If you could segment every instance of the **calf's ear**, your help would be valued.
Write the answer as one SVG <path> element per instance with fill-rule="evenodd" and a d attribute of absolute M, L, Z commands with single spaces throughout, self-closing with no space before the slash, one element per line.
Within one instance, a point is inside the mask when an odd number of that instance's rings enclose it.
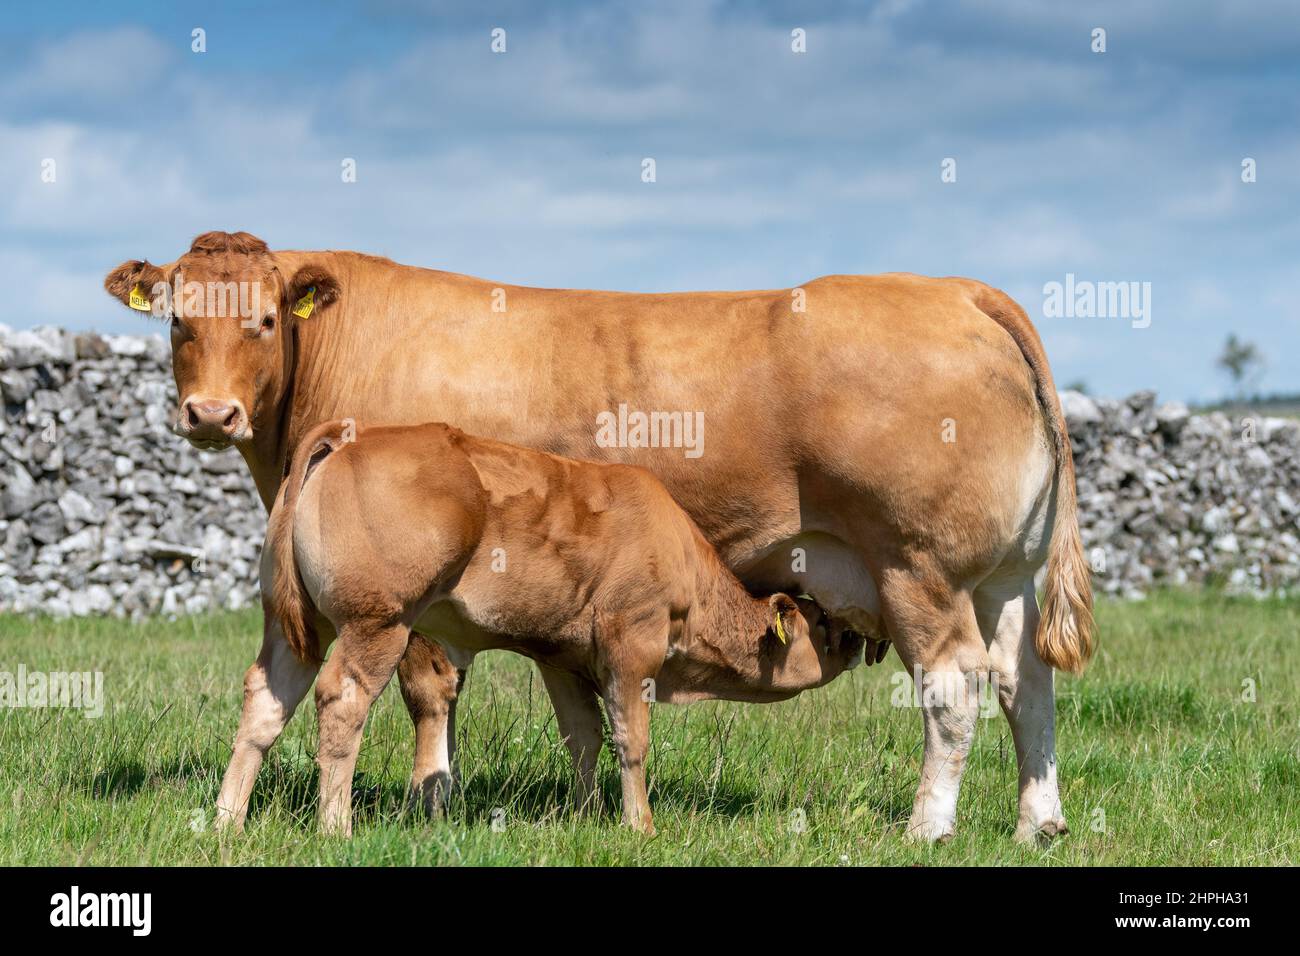
<path fill-rule="evenodd" d="M 772 612 L 772 621 L 768 629 L 768 637 L 774 637 L 780 644 L 787 645 L 808 636 L 807 623 L 801 613 L 795 600 L 783 593 L 776 593 L 767 600 Z"/>
<path fill-rule="evenodd" d="M 298 269 L 290 280 L 286 290 L 286 297 L 289 310 L 294 316 L 304 319 L 315 316 L 340 298 L 341 288 L 334 274 L 322 265 L 309 263 Z"/>
<path fill-rule="evenodd" d="M 162 269 L 146 261 L 132 260 L 124 263 L 108 273 L 104 281 L 104 287 L 109 294 L 134 310 L 160 317 L 165 307 L 166 278 Z"/>

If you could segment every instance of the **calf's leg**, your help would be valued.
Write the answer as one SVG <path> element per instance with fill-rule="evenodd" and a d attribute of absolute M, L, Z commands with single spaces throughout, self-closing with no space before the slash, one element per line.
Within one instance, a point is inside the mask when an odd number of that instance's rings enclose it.
<path fill-rule="evenodd" d="M 614 745 L 619 758 L 623 805 L 622 814 L 623 823 L 648 835 L 654 835 L 655 831 L 648 802 L 645 772 L 645 761 L 649 744 L 649 703 L 642 699 L 639 680 L 623 680 L 615 678 L 605 692 L 605 700 L 609 715 Z"/>
<path fill-rule="evenodd" d="M 539 663 L 538 667 L 555 710 L 559 732 L 569 750 L 577 775 L 577 794 L 580 807 L 586 808 L 596 803 L 595 773 L 603 738 L 603 731 L 598 696 L 590 682 L 578 675 Z"/>
<path fill-rule="evenodd" d="M 1016 749 L 1019 771 L 1019 815 L 1015 838 L 1025 842 L 1051 838 L 1068 832 L 1059 795 L 1054 740 L 1054 675 L 1051 667 L 1041 661 L 1034 644 L 1039 618 L 1032 576 L 997 587 L 981 587 L 976 593 L 976 605 L 982 633 L 988 643 L 991 666 L 1002 710 L 1010 725 Z"/>
<path fill-rule="evenodd" d="M 455 744 L 455 711 L 458 693 L 465 673 L 452 663 L 441 646 L 421 635 L 412 633 L 408 647 L 398 667 L 399 682 L 403 698 L 415 728 L 415 758 L 410 788 L 410 805 L 432 814 L 440 812 L 452 785 Z"/>
<path fill-rule="evenodd" d="M 245 674 L 243 708 L 230 762 L 223 779 L 217 802 L 216 826 L 220 829 L 242 830 L 246 818 L 251 791 L 266 752 L 278 738 L 317 674 L 319 662 L 300 662 L 286 643 L 278 623 L 271 617 L 264 623 L 264 639 L 258 658 Z M 327 635 L 321 634 L 322 654 Z"/>
<path fill-rule="evenodd" d="M 644 689 L 646 681 L 656 676 L 662 667 L 668 644 L 668 627 L 666 619 L 652 623 L 647 620 L 635 626 L 602 625 L 598 636 L 599 658 L 599 680 L 612 731 L 613 744 L 619 760 L 623 802 L 622 817 L 623 823 L 651 836 L 655 833 L 647 795 L 645 764 L 649 743 L 649 696 Z"/>
<path fill-rule="evenodd" d="M 319 821 L 323 833 L 351 836 L 351 788 L 365 720 L 371 707 L 391 678 L 408 646 L 411 631 L 403 625 L 350 622 L 341 627 L 336 648 L 323 667 L 316 687 L 319 733 L 320 800 Z"/>

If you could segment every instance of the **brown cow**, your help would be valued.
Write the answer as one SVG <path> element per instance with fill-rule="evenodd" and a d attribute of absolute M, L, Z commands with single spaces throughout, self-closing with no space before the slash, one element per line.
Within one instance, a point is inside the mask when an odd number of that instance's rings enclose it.
<path fill-rule="evenodd" d="M 581 462 L 474 437 L 442 424 L 362 428 L 335 421 L 319 427 L 300 444 L 270 519 L 262 571 L 264 605 L 296 655 L 281 666 L 314 675 L 324 653 L 315 623 L 318 613 L 338 642 L 315 683 L 320 733 L 320 823 L 326 832 L 351 834 L 351 786 L 366 714 L 404 656 L 413 628 L 471 652 L 508 648 L 564 672 L 604 700 L 621 769 L 624 823 L 653 834 L 645 781 L 650 701 L 670 703 L 712 698 L 762 702 L 786 699 L 828 681 L 861 659 L 862 638 L 828 639 L 822 627 L 814 637 L 795 600 L 784 594 L 752 598 L 650 471 L 633 466 Z M 570 739 L 584 805 L 592 798 L 601 718 L 593 705 L 589 739 Z M 246 811 L 248 785 L 237 803 L 237 818 Z"/>
<path fill-rule="evenodd" d="M 1064 831 L 1056 773 L 1052 667 L 1079 670 L 1092 649 L 1091 593 L 1079 536 L 1070 447 L 1044 350 L 1032 325 L 1013 299 L 977 281 L 908 275 L 830 276 L 785 290 L 646 295 L 509 286 L 348 252 L 271 252 L 254 236 L 217 233 L 199 237 L 190 252 L 165 266 L 130 261 L 109 274 L 105 286 L 125 303 L 139 287 L 162 316 L 172 312 L 156 283 L 243 281 L 262 288 L 262 312 L 247 322 L 186 314 L 173 323 L 174 368 L 181 401 L 178 429 L 192 440 L 236 444 L 270 506 L 289 455 L 313 425 L 343 417 L 408 423 L 443 419 L 476 434 L 577 458 L 627 461 L 650 468 L 750 590 L 807 592 L 830 614 L 833 626 L 894 643 L 910 672 L 938 678 L 991 672 L 1014 737 L 1020 769 L 1019 838 Z M 930 702 L 921 708 L 926 748 L 908 833 L 933 840 L 953 832 L 960 779 L 980 708 L 977 699 Z M 426 667 L 398 668 L 418 722 L 416 785 L 425 771 L 447 769 L 442 701 L 452 689 L 439 681 Z M 260 701 L 251 747 L 269 746 L 306 686 L 268 682 L 268 664 L 284 640 L 271 630 L 245 691 Z M 590 691 L 542 666 L 564 736 L 589 711 Z M 1041 620 L 1032 579 L 1048 563 Z M 304 319 L 291 314 L 310 291 L 314 297 Z"/>

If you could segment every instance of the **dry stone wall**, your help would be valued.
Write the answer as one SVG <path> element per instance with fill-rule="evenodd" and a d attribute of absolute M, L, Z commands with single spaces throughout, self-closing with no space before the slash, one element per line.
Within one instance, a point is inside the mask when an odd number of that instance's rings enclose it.
<path fill-rule="evenodd" d="M 102 336 L 45 328 L 17 332 L 0 325 L 0 543 L 0 611 L 134 616 L 191 613 L 217 607 L 239 608 L 257 600 L 257 561 L 265 525 L 263 509 L 237 452 L 198 452 L 170 433 L 169 422 L 175 400 L 168 345 L 158 336 Z M 1137 598 L 1155 586 L 1216 584 L 1241 592 L 1272 593 L 1297 588 L 1300 573 L 1300 423 L 1286 419 L 1193 415 L 1181 403 L 1158 404 L 1150 391 L 1112 402 L 1065 391 L 1062 400 L 1075 450 L 1083 534 L 1099 592 Z"/>

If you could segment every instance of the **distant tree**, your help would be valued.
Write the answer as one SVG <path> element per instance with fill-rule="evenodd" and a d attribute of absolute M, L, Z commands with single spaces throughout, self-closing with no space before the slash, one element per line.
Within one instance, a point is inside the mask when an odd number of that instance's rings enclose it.
<path fill-rule="evenodd" d="M 1076 379 L 1066 383 L 1063 390 L 1068 391 L 1075 391 L 1085 395 L 1089 394 L 1088 386 L 1085 380 L 1081 379 Z"/>
<path fill-rule="evenodd" d="M 1230 333 L 1216 362 L 1217 367 L 1226 372 L 1230 379 L 1238 400 L 1244 400 L 1249 389 L 1254 386 L 1263 370 L 1263 359 L 1259 350 L 1254 344 L 1237 338 L 1235 334 Z"/>

